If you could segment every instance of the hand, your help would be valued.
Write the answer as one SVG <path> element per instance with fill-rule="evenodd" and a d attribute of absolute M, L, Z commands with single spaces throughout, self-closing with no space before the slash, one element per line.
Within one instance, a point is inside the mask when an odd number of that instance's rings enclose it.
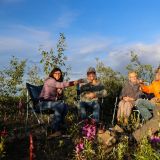
<path fill-rule="evenodd" d="M 136 81 L 140 84 L 143 84 L 144 82 L 145 81 L 140 79 Z"/>
<path fill-rule="evenodd" d="M 95 80 L 92 81 L 92 84 L 95 85 L 99 82 L 95 79 Z"/>
<path fill-rule="evenodd" d="M 78 81 L 77 79 L 78 83 L 84 83 L 84 79 L 78 79 Z"/>
<path fill-rule="evenodd" d="M 160 103 L 160 98 L 155 97 L 151 99 L 151 101 L 156 103 Z"/>
<path fill-rule="evenodd" d="M 75 86 L 76 85 L 79 84 L 78 80 L 77 80 L 73 82 Z"/>
<path fill-rule="evenodd" d="M 57 93 L 60 95 L 63 93 L 62 89 L 57 89 Z"/>
<path fill-rule="evenodd" d="M 130 97 L 126 96 L 127 97 L 123 97 L 123 100 L 128 101 L 134 101 L 134 99 Z"/>
<path fill-rule="evenodd" d="M 89 99 L 91 99 L 96 98 L 96 94 L 92 92 L 85 94 L 85 97 Z"/>
<path fill-rule="evenodd" d="M 125 101 L 128 101 L 128 97 L 123 97 L 124 102 Z"/>

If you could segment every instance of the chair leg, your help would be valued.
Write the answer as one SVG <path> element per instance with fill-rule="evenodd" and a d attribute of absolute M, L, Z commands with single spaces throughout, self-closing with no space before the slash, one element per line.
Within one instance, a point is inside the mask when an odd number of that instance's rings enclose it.
<path fill-rule="evenodd" d="M 38 122 L 38 124 L 41 124 L 41 122 L 34 110 L 32 107 L 32 111 Z"/>
<path fill-rule="evenodd" d="M 40 115 L 41 123 L 44 123 L 43 119 L 42 108 L 40 106 Z"/>
<path fill-rule="evenodd" d="M 26 112 L 27 116 L 26 114 L 25 127 L 25 132 L 27 132 L 27 128 L 28 116 L 29 105 L 30 99 L 29 101 L 29 96 L 28 89 L 26 95 L 27 93 L 27 104 L 26 102 L 27 110 L 27 114 Z"/>
<path fill-rule="evenodd" d="M 117 106 L 118 97 L 116 97 L 116 99 L 114 109 L 112 120 L 112 126 L 114 126 L 115 115 Z"/>

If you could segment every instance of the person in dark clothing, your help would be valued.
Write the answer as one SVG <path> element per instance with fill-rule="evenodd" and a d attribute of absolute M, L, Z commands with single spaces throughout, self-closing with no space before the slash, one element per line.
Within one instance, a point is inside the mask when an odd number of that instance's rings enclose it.
<path fill-rule="evenodd" d="M 82 121 L 83 120 L 87 118 L 87 114 L 86 112 L 87 108 L 91 108 L 93 112 L 93 118 L 96 122 L 97 123 L 99 122 L 100 106 L 98 100 L 99 98 L 103 98 L 103 97 L 107 96 L 107 92 L 102 84 L 98 81 L 96 76 L 96 72 L 95 68 L 91 67 L 87 69 L 87 78 L 84 83 L 81 84 L 80 89 L 80 100 L 79 107 Z"/>

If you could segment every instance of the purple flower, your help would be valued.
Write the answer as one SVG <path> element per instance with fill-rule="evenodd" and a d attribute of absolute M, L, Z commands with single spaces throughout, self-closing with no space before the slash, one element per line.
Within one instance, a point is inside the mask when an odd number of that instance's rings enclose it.
<path fill-rule="evenodd" d="M 160 137 L 158 136 L 151 136 L 150 141 L 153 143 L 160 143 Z"/>
<path fill-rule="evenodd" d="M 80 143 L 76 145 L 76 153 L 78 154 L 84 149 L 84 145 L 83 142 L 80 142 Z"/>
<path fill-rule="evenodd" d="M 89 140 L 91 140 L 95 138 L 96 133 L 96 129 L 95 122 L 93 121 L 91 121 L 91 124 L 86 124 L 82 129 L 82 133 L 86 139 L 87 138 Z"/>

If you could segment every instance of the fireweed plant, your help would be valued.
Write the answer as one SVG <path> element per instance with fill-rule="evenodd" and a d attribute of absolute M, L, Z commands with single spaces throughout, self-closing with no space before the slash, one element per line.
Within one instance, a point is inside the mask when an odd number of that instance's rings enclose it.
<path fill-rule="evenodd" d="M 82 138 L 79 139 L 76 144 L 75 149 L 76 159 L 80 159 L 78 160 L 84 159 L 88 159 L 93 158 L 93 157 L 95 153 L 95 150 L 94 152 L 93 147 L 94 141 L 96 137 L 96 123 L 94 119 L 88 119 L 84 121 L 84 125 L 82 126 L 81 131 Z"/>

